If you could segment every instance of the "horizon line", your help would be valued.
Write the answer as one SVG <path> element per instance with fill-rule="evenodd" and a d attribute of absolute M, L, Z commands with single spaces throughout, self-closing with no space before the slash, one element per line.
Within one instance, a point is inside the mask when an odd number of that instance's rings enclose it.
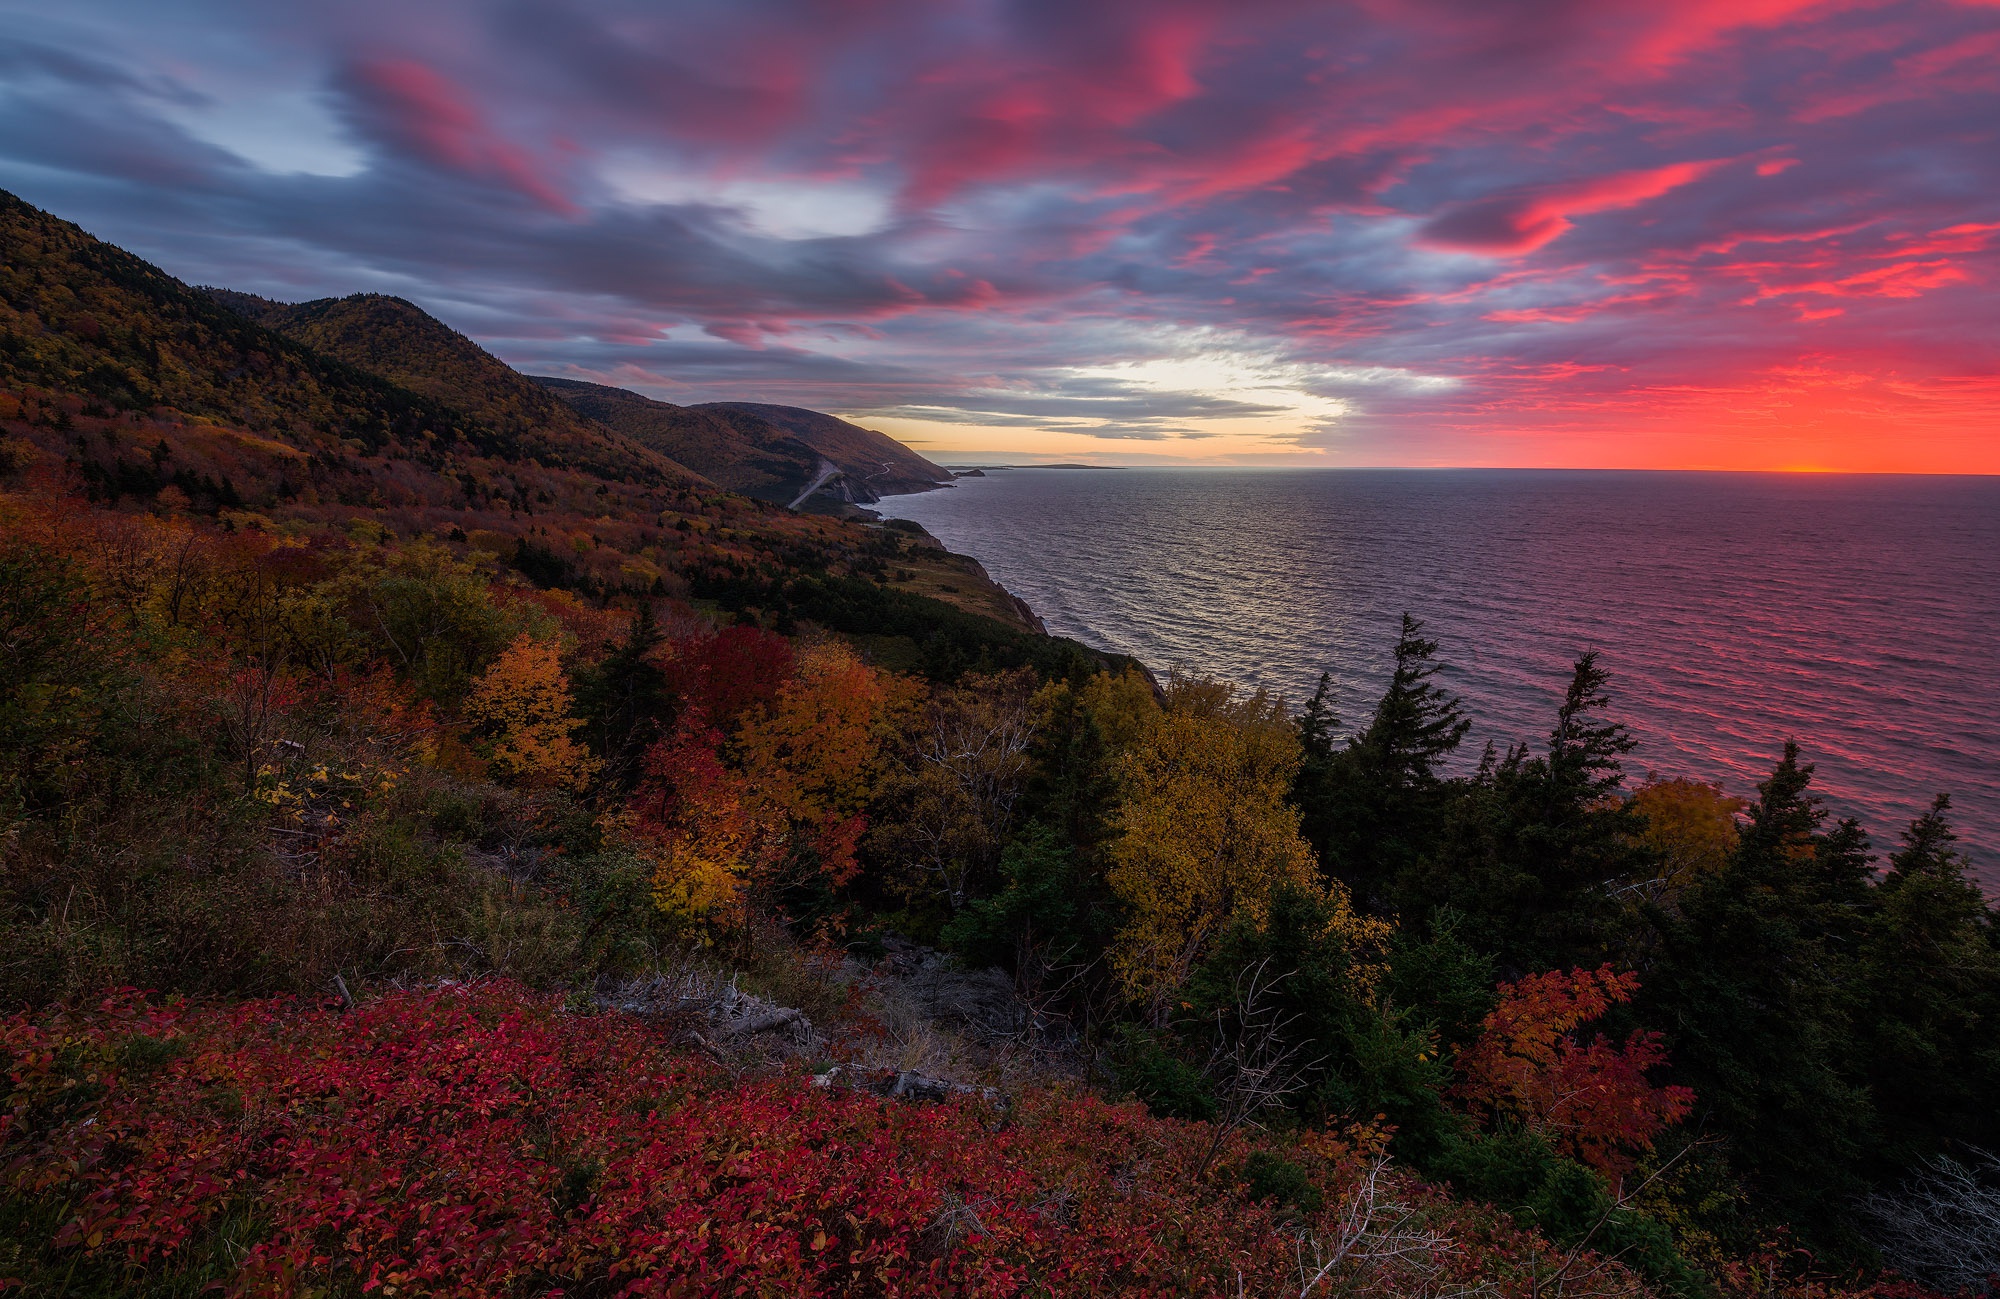
<path fill-rule="evenodd" d="M 1072 460 L 1003 462 L 997 459 L 932 461 L 945 469 L 989 469 L 1002 470 L 1044 468 L 1124 470 L 1240 469 L 1277 472 L 1382 471 L 1428 472 L 1480 471 L 1497 472 L 1652 473 L 1691 473 L 1810 477 L 1951 477 L 2000 478 L 2000 471 L 1956 470 L 1839 469 L 1812 467 L 1731 468 L 1707 466 L 1462 465 L 1383 464 L 1353 465 L 1247 464 L 1226 461 L 1134 464 L 1101 464 Z"/>

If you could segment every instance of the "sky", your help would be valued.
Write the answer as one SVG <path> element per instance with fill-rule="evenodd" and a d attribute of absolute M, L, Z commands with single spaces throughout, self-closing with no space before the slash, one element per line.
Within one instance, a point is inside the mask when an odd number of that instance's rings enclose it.
<path fill-rule="evenodd" d="M 822 408 L 900 437 L 935 459 L 1360 466 L 1453 464 L 2000 473 L 2000 0 L 424 0 L 262 0 L 0 0 L 0 185 L 186 279 L 293 300 L 365 291 L 406 296 L 523 370 L 614 383 L 667 401 L 756 400 Z"/>

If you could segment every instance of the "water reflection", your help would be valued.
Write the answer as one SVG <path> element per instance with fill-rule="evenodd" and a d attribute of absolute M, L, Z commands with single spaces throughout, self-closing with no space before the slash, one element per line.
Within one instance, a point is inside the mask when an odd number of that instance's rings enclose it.
<path fill-rule="evenodd" d="M 1445 678 L 1470 701 L 1477 720 L 1473 740 L 1506 743 L 1544 733 L 1576 652 L 1603 651 L 1622 713 L 1643 742 L 1634 762 L 1668 775 L 1699 774 L 1748 792 L 1789 736 L 1801 740 L 1837 808 L 1861 816 L 1880 847 L 1939 789 L 1952 791 L 1968 849 L 1992 886 L 2000 814 L 2000 482 L 1993 479 L 1486 471 L 1022 470 L 963 480 L 954 489 L 884 502 L 885 513 L 917 520 L 1032 604 L 1054 630 L 1167 667 L 1209 673 L 1303 697 L 1323 667 L 1334 674 L 1343 718 L 1363 717 L 1383 684 L 1396 622 L 1405 608 L 1428 620 L 1449 661 Z"/>

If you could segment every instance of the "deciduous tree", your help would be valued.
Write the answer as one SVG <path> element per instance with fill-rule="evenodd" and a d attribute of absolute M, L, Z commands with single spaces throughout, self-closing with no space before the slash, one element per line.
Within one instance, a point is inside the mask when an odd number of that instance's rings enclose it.
<path fill-rule="evenodd" d="M 1109 883 L 1129 914 L 1111 949 L 1111 967 L 1129 996 L 1147 1006 L 1156 1024 L 1169 1018 L 1178 990 L 1233 917 L 1242 911 L 1261 912 L 1278 883 L 1313 886 L 1317 877 L 1310 849 L 1298 833 L 1298 813 L 1286 799 L 1299 759 L 1299 742 L 1276 702 L 1261 693 L 1239 700 L 1222 688 L 1198 684 L 1177 688 L 1167 710 L 1128 754 L 1123 765 L 1124 798 L 1118 812 Z"/>
<path fill-rule="evenodd" d="M 492 741 L 492 763 L 497 770 L 523 783 L 577 789 L 587 783 L 599 764 L 573 735 L 585 724 L 573 715 L 569 685 L 562 666 L 560 644 L 522 632 L 472 684 L 466 703 L 466 714 L 486 730 Z"/>
<path fill-rule="evenodd" d="M 1575 1032 L 1631 998 L 1640 984 L 1635 973 L 1616 973 L 1607 965 L 1594 970 L 1552 971 L 1501 986 L 1499 1003 L 1483 1020 L 1481 1035 L 1458 1060 L 1462 1078 L 1456 1092 L 1474 1106 L 1513 1121 L 1548 1140 L 1554 1148 L 1617 1181 L 1631 1170 L 1636 1155 L 1652 1152 L 1654 1136 L 1689 1112 L 1695 1094 L 1684 1086 L 1654 1086 L 1646 1075 L 1667 1061 L 1660 1034 L 1641 1030 L 1616 1044 L 1601 1034 L 1586 1044 Z"/>

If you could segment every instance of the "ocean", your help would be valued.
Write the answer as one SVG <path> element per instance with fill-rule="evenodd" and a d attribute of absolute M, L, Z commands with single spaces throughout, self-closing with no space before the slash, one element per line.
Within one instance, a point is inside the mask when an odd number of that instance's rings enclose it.
<path fill-rule="evenodd" d="M 1950 792 L 1963 849 L 1989 893 L 2000 896 L 2000 478 L 1474 470 L 1037 469 L 993 470 L 944 490 L 883 500 L 882 514 L 914 520 L 1030 604 L 1054 632 L 1170 670 L 1208 675 L 1305 699 L 1323 670 L 1332 673 L 1342 719 L 1363 724 L 1386 681 L 1400 614 L 1415 613 L 1441 643 L 1442 680 L 1466 699 L 1475 727 L 1463 754 L 1546 736 L 1577 653 L 1596 648 L 1609 671 L 1615 711 L 1640 741 L 1627 770 L 1708 779 L 1749 796 L 1791 738 L 1817 767 L 1816 786 L 1836 814 L 1857 816 L 1884 853 L 1937 791 Z"/>

